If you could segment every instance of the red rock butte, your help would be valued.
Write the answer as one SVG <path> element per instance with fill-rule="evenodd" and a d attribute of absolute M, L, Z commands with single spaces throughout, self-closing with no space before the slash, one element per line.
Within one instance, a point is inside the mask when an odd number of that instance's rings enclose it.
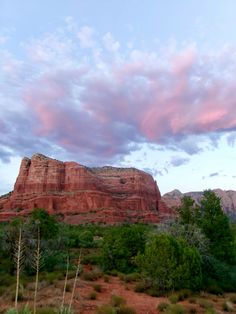
<path fill-rule="evenodd" d="M 107 166 L 98 168 L 90 168 L 75 162 L 64 162 L 53 159 L 40 154 L 34 154 L 31 159 L 24 157 L 21 163 L 19 174 L 15 183 L 13 191 L 6 195 L 0 197 L 0 220 L 8 220 L 15 216 L 26 215 L 34 208 L 45 208 L 49 213 L 57 215 L 66 222 L 74 224 L 91 223 L 113 224 L 120 223 L 133 223 L 137 222 L 150 223 L 157 223 L 166 216 L 169 216 L 170 212 L 169 208 L 161 200 L 161 196 L 157 185 L 152 176 L 149 174 L 134 168 L 119 168 Z"/>

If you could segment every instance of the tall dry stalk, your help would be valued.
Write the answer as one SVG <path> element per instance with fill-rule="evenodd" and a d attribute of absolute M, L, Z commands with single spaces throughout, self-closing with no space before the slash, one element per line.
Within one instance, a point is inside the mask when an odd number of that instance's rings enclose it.
<path fill-rule="evenodd" d="M 81 261 L 81 250 L 79 256 L 79 257 L 77 265 L 76 273 L 75 275 L 73 287 L 72 291 L 71 298 L 68 309 L 69 309 L 70 312 L 71 310 L 71 309 L 74 297 L 76 286 L 77 281 L 80 269 Z"/>
<path fill-rule="evenodd" d="M 16 282 L 15 301 L 15 306 L 16 312 L 18 309 L 18 300 L 20 281 L 20 273 L 23 262 L 23 246 L 24 248 L 22 237 L 22 227 L 20 227 L 19 231 L 19 235 L 15 250 L 14 255 L 14 259 L 16 266 Z"/>
<path fill-rule="evenodd" d="M 69 266 L 69 254 L 67 257 L 67 264 L 66 273 L 64 285 L 63 294 L 61 306 L 61 309 L 63 309 L 65 300 L 66 289 L 67 285 L 68 278 Z"/>
<path fill-rule="evenodd" d="M 34 256 L 34 265 L 33 265 L 35 269 L 36 273 L 35 282 L 34 301 L 33 310 L 33 314 L 36 314 L 36 309 L 37 295 L 38 289 L 39 275 L 39 271 L 41 262 L 41 258 L 40 243 L 40 229 L 38 225 L 37 234 L 37 247 Z"/>

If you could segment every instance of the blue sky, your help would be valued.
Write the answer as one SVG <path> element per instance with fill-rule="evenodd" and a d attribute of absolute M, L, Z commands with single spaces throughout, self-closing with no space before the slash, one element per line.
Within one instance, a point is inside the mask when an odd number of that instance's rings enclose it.
<path fill-rule="evenodd" d="M 97 165 L 132 166 L 150 172 L 155 178 L 162 194 L 177 188 L 183 192 L 211 188 L 235 189 L 236 171 L 234 165 L 235 158 L 236 122 L 236 22 L 235 18 L 236 4 L 234 0 L 205 1 L 135 0 L 123 1 L 109 0 L 70 0 L 64 1 L 0 0 L 0 164 L 0 195 L 12 189 L 22 157 L 38 152 L 60 160 L 74 160 L 86 165 Z"/>

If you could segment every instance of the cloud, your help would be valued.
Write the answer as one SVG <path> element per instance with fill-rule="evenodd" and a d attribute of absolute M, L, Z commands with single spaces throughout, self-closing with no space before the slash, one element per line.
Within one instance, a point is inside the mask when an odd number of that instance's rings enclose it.
<path fill-rule="evenodd" d="M 115 41 L 111 33 L 109 32 L 110 33 L 106 33 L 103 37 L 103 41 L 105 48 L 109 51 L 113 52 L 117 52 L 120 47 L 120 45 L 118 41 Z"/>
<path fill-rule="evenodd" d="M 186 158 L 175 156 L 171 158 L 170 164 L 174 167 L 178 167 L 188 163 L 191 160 L 188 158 Z"/>
<path fill-rule="evenodd" d="M 94 31 L 91 27 L 87 26 L 83 26 L 78 33 L 78 35 L 77 35 L 80 42 L 81 47 L 84 48 L 92 48 L 94 46 L 94 42 L 93 37 Z"/>
<path fill-rule="evenodd" d="M 141 144 L 145 143 L 159 150 L 170 149 L 177 152 L 182 151 L 190 155 L 199 153 L 209 145 L 216 147 L 222 134 L 228 134 L 228 143 L 234 146 L 236 126 L 235 93 L 236 47 L 226 47 L 214 54 L 201 53 L 194 45 L 173 49 L 168 53 L 160 51 L 148 52 L 134 49 L 124 53 L 120 44 L 109 32 L 99 37 L 91 27 L 87 26 L 78 29 L 74 20 L 67 18 L 67 29 L 51 33 L 22 44 L 25 54 L 20 57 L 5 51 L 0 51 L 0 64 L 5 74 L 0 79 L 0 102 L 1 118 L 4 124 L 0 122 L 0 130 L 4 136 L 0 140 L 0 144 L 9 151 L 20 155 L 37 151 L 51 155 L 64 154 L 80 160 L 86 164 L 113 163 L 137 149 Z M 189 158 L 172 157 L 171 165 L 176 167 L 187 163 Z M 3 152 L 0 158 L 6 158 Z M 91 48 L 85 52 L 83 48 Z"/>
<path fill-rule="evenodd" d="M 218 172 L 214 172 L 214 173 L 209 174 L 209 177 L 214 177 L 219 176 L 219 173 Z"/>

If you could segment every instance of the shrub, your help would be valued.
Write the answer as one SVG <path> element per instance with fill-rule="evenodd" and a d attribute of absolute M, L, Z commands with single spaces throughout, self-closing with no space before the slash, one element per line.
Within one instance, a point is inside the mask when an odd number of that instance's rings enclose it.
<path fill-rule="evenodd" d="M 231 295 L 229 299 L 232 303 L 236 304 L 236 294 L 232 294 L 234 295 Z"/>
<path fill-rule="evenodd" d="M 97 296 L 97 293 L 94 291 L 93 291 L 89 293 L 88 298 L 90 300 L 96 300 Z"/>
<path fill-rule="evenodd" d="M 166 308 L 165 313 L 168 314 L 185 314 L 185 310 L 182 305 L 178 304 L 171 304 Z"/>
<path fill-rule="evenodd" d="M 222 306 L 223 311 L 229 312 L 233 312 L 234 311 L 234 307 L 233 303 L 229 301 L 225 301 Z"/>
<path fill-rule="evenodd" d="M 208 291 L 206 292 L 208 292 L 215 295 L 221 295 L 223 294 L 223 290 L 222 289 L 219 285 L 215 284 L 208 286 L 206 290 Z"/>
<path fill-rule="evenodd" d="M 112 295 L 111 298 L 111 305 L 115 307 L 118 307 L 125 304 L 126 302 L 126 300 L 120 296 L 116 295 Z"/>
<path fill-rule="evenodd" d="M 164 302 L 160 302 L 157 306 L 157 310 L 161 312 L 165 311 L 169 305 L 169 303 Z"/>
<path fill-rule="evenodd" d="M 56 314 L 56 310 L 51 307 L 41 307 L 43 308 L 38 308 L 37 310 L 37 314 Z"/>
<path fill-rule="evenodd" d="M 129 273 L 135 270 L 136 266 L 134 259 L 138 252 L 143 252 L 145 245 L 145 237 L 146 227 L 139 225 L 127 225 L 125 226 L 115 227 L 108 230 L 103 239 L 103 242 L 101 256 L 101 265 L 105 271 L 115 269 L 121 272 L 125 273 Z"/>
<path fill-rule="evenodd" d="M 176 304 L 180 299 L 178 294 L 173 294 L 168 297 L 169 300 L 172 304 Z"/>
<path fill-rule="evenodd" d="M 82 279 L 89 281 L 95 281 L 99 279 L 101 276 L 102 278 L 102 273 L 98 270 L 94 270 L 92 271 L 83 273 L 82 275 Z"/>
<path fill-rule="evenodd" d="M 7 310 L 6 314 L 32 314 L 32 312 L 29 308 L 28 305 L 26 305 L 18 311 L 14 308 L 11 308 Z M 50 314 L 49 312 L 48 314 Z"/>
<path fill-rule="evenodd" d="M 151 282 L 146 280 L 143 280 L 139 282 L 135 285 L 134 291 L 137 292 L 142 292 L 140 293 L 147 291 L 151 286 Z"/>
<path fill-rule="evenodd" d="M 119 314 L 136 314 L 136 310 L 133 308 L 129 306 L 123 305 L 121 305 L 117 310 L 116 308 L 116 313 Z"/>
<path fill-rule="evenodd" d="M 201 306 L 199 307 L 201 307 L 205 309 L 209 309 L 213 307 L 211 303 L 206 300 L 202 299 L 200 299 L 200 301 L 199 299 L 197 303 Z"/>
<path fill-rule="evenodd" d="M 188 308 L 188 312 L 189 314 L 193 314 L 197 313 L 197 308 L 193 306 L 192 306 Z"/>
<path fill-rule="evenodd" d="M 102 290 L 102 286 L 99 284 L 95 284 L 93 287 L 96 292 L 101 292 Z"/>
<path fill-rule="evenodd" d="M 152 286 L 158 290 L 165 291 L 175 290 L 180 288 L 197 289 L 201 286 L 202 281 L 201 264 L 201 258 L 197 250 L 189 246 L 182 240 L 178 240 L 171 236 L 164 234 L 154 235 L 146 245 L 144 254 L 139 254 L 136 259 L 137 263 L 147 278 L 149 278 L 152 282 Z"/>
<path fill-rule="evenodd" d="M 116 314 L 116 312 L 114 308 L 110 305 L 103 305 L 99 307 L 98 307 L 96 311 L 97 314 Z"/>
<path fill-rule="evenodd" d="M 58 312 L 58 314 L 73 314 L 74 313 L 73 310 L 66 306 L 65 306 L 61 308 L 60 309 Z"/>

